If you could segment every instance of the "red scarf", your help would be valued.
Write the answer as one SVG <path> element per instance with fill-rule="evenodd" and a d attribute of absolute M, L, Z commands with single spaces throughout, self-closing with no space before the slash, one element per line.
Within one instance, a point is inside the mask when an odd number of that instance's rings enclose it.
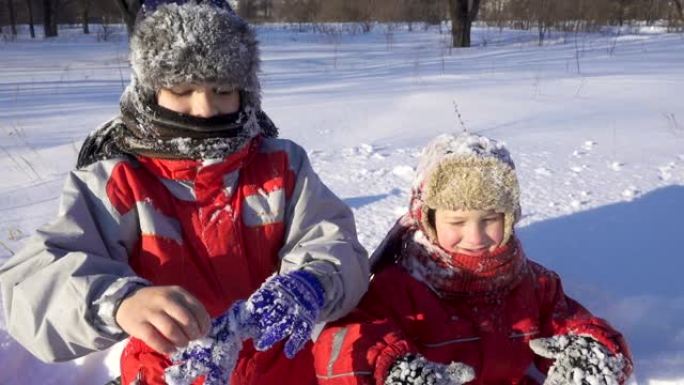
<path fill-rule="evenodd" d="M 438 245 L 430 241 L 409 216 L 406 215 L 398 220 L 371 258 L 372 262 L 376 264 L 373 268 L 375 272 L 384 264 L 392 260 L 400 264 L 415 278 L 429 286 L 435 293 L 442 297 L 488 296 L 506 293 L 522 280 L 527 264 L 523 249 L 515 236 L 505 245 L 479 256 L 474 256 L 448 252 Z"/>
<path fill-rule="evenodd" d="M 425 283 L 440 295 L 445 297 L 482 295 L 506 292 L 519 282 L 526 264 L 526 260 L 518 241 L 514 238 L 505 245 L 500 247 L 493 252 L 478 256 L 473 256 L 457 253 L 449 253 L 437 245 L 430 243 L 420 230 L 406 234 L 399 258 L 399 263 L 405 268 L 417 279 Z"/>

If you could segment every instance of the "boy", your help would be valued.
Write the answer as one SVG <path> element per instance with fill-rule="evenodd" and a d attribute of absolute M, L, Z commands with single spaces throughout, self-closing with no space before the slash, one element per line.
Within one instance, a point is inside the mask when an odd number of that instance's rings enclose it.
<path fill-rule="evenodd" d="M 123 384 L 164 384 L 164 370 L 171 364 L 168 355 L 210 332 L 212 320 L 238 300 L 247 299 L 254 344 L 245 344 L 232 374 L 232 384 L 314 383 L 309 339 L 313 323 L 338 318 L 354 307 L 367 287 L 368 269 L 366 253 L 357 240 L 352 211 L 322 184 L 312 169 L 303 149 L 291 141 L 276 139 L 277 130 L 261 109 L 258 48 L 254 32 L 223 0 L 179 1 L 147 1 L 140 12 L 131 40 L 132 81 L 121 98 L 121 114 L 89 137 L 81 150 L 78 167 L 67 179 L 57 220 L 42 229 L 0 271 L 4 307 L 9 332 L 30 351 L 45 362 L 69 360 L 110 346 L 131 335 L 121 359 Z M 214 373 L 211 383 L 232 373 Z"/>

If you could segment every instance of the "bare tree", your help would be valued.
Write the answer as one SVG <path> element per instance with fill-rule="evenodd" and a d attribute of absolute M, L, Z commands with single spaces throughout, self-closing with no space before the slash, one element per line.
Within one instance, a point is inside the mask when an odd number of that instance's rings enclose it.
<path fill-rule="evenodd" d="M 684 21 L 684 12 L 683 1 L 681 0 L 672 0 L 676 9 L 680 19 L 683 21 Z"/>
<path fill-rule="evenodd" d="M 90 33 L 89 28 L 90 8 L 91 4 L 91 0 L 79 0 L 80 11 L 83 28 L 83 32 L 84 34 L 88 34 Z"/>
<path fill-rule="evenodd" d="M 26 2 L 28 13 L 28 19 L 30 35 L 33 40 L 35 37 L 34 19 L 33 10 L 32 0 L 26 0 Z"/>
<path fill-rule="evenodd" d="M 16 21 L 16 17 L 13 0 L 7 0 L 8 12 L 8 13 L 12 36 L 16 36 L 17 34 Z"/>
<path fill-rule="evenodd" d="M 310 23 L 316 21 L 320 10 L 320 0 L 279 0 L 273 7 L 274 16 L 277 20 L 281 20 L 300 23 L 300 30 L 303 26 L 302 23 Z"/>
<path fill-rule="evenodd" d="M 54 37 L 58 35 L 57 18 L 58 0 L 43 0 L 43 14 L 44 36 L 47 37 Z"/>
<path fill-rule="evenodd" d="M 135 22 L 136 16 L 138 12 L 142 5 L 141 0 L 115 0 L 116 3 L 120 10 L 127 28 L 129 36 L 133 30 Z"/>
<path fill-rule="evenodd" d="M 449 8 L 449 12 L 452 24 L 452 43 L 453 47 L 469 47 L 471 43 L 471 31 L 472 23 L 477 16 L 480 5 L 480 0 L 448 0 Z"/>
<path fill-rule="evenodd" d="M 254 0 L 238 0 L 238 7 L 237 12 L 243 17 L 250 20 L 255 18 L 257 13 L 257 8 Z"/>

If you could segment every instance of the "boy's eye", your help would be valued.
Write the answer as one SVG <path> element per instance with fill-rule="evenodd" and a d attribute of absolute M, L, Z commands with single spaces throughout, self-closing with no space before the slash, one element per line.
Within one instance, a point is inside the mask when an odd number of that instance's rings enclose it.
<path fill-rule="evenodd" d="M 171 88 L 170 90 L 174 95 L 179 96 L 187 96 L 191 94 L 192 93 L 192 89 L 187 89 Z"/>
<path fill-rule="evenodd" d="M 449 224 L 452 226 L 463 226 L 465 222 L 462 222 L 458 221 L 460 222 L 450 222 Z"/>
<path fill-rule="evenodd" d="M 227 96 L 233 94 L 235 91 L 235 89 L 231 88 L 215 88 L 214 91 L 215 94 L 222 96 Z"/>

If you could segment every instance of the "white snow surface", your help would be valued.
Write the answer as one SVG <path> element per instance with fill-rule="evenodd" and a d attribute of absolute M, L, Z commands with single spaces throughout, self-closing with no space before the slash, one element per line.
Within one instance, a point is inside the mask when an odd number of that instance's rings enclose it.
<path fill-rule="evenodd" d="M 632 382 L 655 385 L 684 384 L 684 231 L 684 35 L 657 30 L 584 34 L 552 34 L 543 47 L 536 44 L 536 33 L 475 27 L 472 49 L 450 49 L 448 36 L 435 28 L 413 31 L 379 25 L 369 34 L 312 33 L 276 25 L 257 28 L 262 43 L 264 108 L 281 129 L 281 135 L 304 145 L 323 180 L 354 209 L 361 242 L 371 251 L 407 206 L 411 181 L 421 148 L 437 134 L 467 130 L 505 141 L 517 166 L 522 192 L 523 218 L 517 230 L 529 257 L 560 273 L 568 293 L 624 333 L 635 355 L 636 372 Z M 6 260 L 38 226 L 50 220 L 55 214 L 64 177 L 74 164 L 80 144 L 87 134 L 118 111 L 118 98 L 128 81 L 127 43 L 121 29 L 106 43 L 74 30 L 63 29 L 58 39 L 0 41 L 0 263 Z M 8 336 L 3 316 L 0 321 L 0 385 L 102 384 L 118 374 L 119 344 L 110 350 L 71 362 L 47 365 L 38 361 Z"/>

